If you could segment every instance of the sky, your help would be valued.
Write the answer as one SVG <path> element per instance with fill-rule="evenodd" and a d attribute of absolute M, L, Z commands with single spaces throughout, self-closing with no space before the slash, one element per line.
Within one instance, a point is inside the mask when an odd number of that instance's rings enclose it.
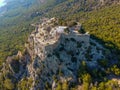
<path fill-rule="evenodd" d="M 6 3 L 4 1 L 6 0 L 0 0 L 0 7 L 4 6 Z"/>

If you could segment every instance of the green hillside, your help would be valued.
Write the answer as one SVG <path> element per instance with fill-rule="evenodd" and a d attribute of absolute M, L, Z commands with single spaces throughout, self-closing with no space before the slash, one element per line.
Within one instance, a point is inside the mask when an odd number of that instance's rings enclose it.
<path fill-rule="evenodd" d="M 34 27 L 31 26 L 31 24 L 36 22 L 39 21 L 40 17 L 44 14 L 42 13 L 47 11 L 44 10 L 50 9 L 49 8 L 58 3 L 61 3 L 59 2 L 61 1 L 57 2 L 54 0 L 50 0 L 46 2 L 47 1 L 43 2 L 38 1 L 40 0 L 36 0 L 30 1 L 31 0 L 21 1 L 23 0 L 17 1 L 15 0 L 15 2 L 12 0 L 11 2 L 10 0 L 10 4 L 9 2 L 7 6 L 7 10 L 1 17 L 0 15 L 0 63 L 1 65 L 4 60 L 5 60 L 7 56 L 16 54 L 18 50 L 23 51 L 25 42 L 27 41 L 28 36 L 31 32 L 32 31 L 34 30 Z M 6 8 L 4 9 L 5 11 L 6 9 Z M 11 8 L 8 7 L 13 7 Z"/>
<path fill-rule="evenodd" d="M 106 42 L 110 41 L 109 43 L 105 43 L 105 45 L 112 47 L 116 47 L 117 52 L 115 53 L 119 53 L 118 48 L 120 48 L 120 42 L 118 38 L 120 37 L 120 35 L 116 35 L 119 33 L 119 20 L 118 22 L 119 14 L 119 9 L 120 7 L 118 5 L 112 6 L 108 6 L 110 5 L 108 4 L 105 5 L 109 5 L 104 8 L 104 6 L 101 7 L 99 4 L 99 1 L 95 1 L 89 2 L 89 0 L 86 2 L 85 2 L 82 0 L 70 0 L 66 1 L 62 0 L 58 1 L 54 0 L 44 1 L 45 2 L 41 4 L 39 0 L 30 1 L 28 0 L 29 1 L 25 1 L 21 4 L 18 4 L 18 2 L 15 2 L 9 5 L 15 5 L 14 9 L 10 9 L 9 11 L 4 14 L 4 16 L 0 17 L 1 22 L 0 25 L 1 29 L 0 27 L 0 53 L 1 63 L 8 55 L 12 55 L 16 53 L 19 50 L 23 50 L 24 46 L 24 44 L 26 41 L 29 34 L 33 29 L 34 28 L 30 26 L 31 23 L 39 21 L 40 16 L 52 17 L 54 16 L 63 19 L 62 21 L 64 24 L 64 20 L 69 22 L 72 21 L 78 21 L 82 22 L 85 29 L 100 39 L 101 39 Z M 20 8 L 15 8 L 17 6 Z"/>
<path fill-rule="evenodd" d="M 98 67 L 94 68 L 90 68 L 88 67 L 86 62 L 93 62 L 89 60 L 91 57 L 87 54 L 84 56 L 88 57 L 88 61 L 84 60 L 81 61 L 78 72 L 77 70 L 75 74 L 76 75 L 79 83 L 77 83 L 69 84 L 69 82 L 65 82 L 63 83 L 59 82 L 53 74 L 53 78 L 58 84 L 56 88 L 56 90 L 75 90 L 80 86 L 84 88 L 84 90 L 119 90 L 120 87 L 119 87 L 117 82 L 110 79 L 110 75 L 119 78 L 120 74 L 120 6 L 118 3 L 119 0 L 103 0 L 104 2 L 100 2 L 101 0 L 21 0 L 17 1 L 15 0 L 11 0 L 8 6 L 7 7 L 7 11 L 5 7 L 4 9 L 6 12 L 1 15 L 0 16 L 0 67 L 9 55 L 10 56 L 17 54 L 18 51 L 21 51 L 23 54 L 23 58 L 19 60 L 18 56 L 13 58 L 13 62 L 9 64 L 9 63 L 3 66 L 6 66 L 1 69 L 4 69 L 0 71 L 0 89 L 4 90 L 16 90 L 19 88 L 22 90 L 27 90 L 31 87 L 33 82 L 38 83 L 39 83 L 37 80 L 33 81 L 32 80 L 26 73 L 22 73 L 23 77 L 19 79 L 15 77 L 13 72 L 9 69 L 9 65 L 13 64 L 13 68 L 17 73 L 20 64 L 21 62 L 25 69 L 28 69 L 26 62 L 22 61 L 27 55 L 29 56 L 28 52 L 23 50 L 26 48 L 24 46 L 27 41 L 28 37 L 30 34 L 35 28 L 31 26 L 32 23 L 36 23 L 40 21 L 40 18 L 45 17 L 57 17 L 59 20 L 59 25 L 63 25 L 69 26 L 75 22 L 80 22 L 82 25 L 82 30 L 90 33 L 91 38 L 92 38 L 98 42 L 106 48 L 104 53 L 105 57 L 105 59 L 99 60 L 97 61 Z M 48 83 L 46 82 L 44 88 L 45 86 L 45 90 L 51 90 L 52 86 Z M 73 52 L 69 51 L 68 53 L 72 55 L 73 57 L 72 56 L 73 61 L 77 59 L 73 56 Z M 43 69 L 39 68 L 38 73 L 42 71 L 45 66 L 40 65 Z M 58 70 L 57 74 L 63 75 L 63 72 L 60 70 Z M 54 54 L 60 58 L 60 55 L 57 53 Z M 63 47 L 58 50 L 55 51 L 62 51 Z M 90 44 L 94 46 L 97 44 L 91 43 Z M 89 53 L 90 52 L 89 48 L 87 53 Z M 48 78 L 51 75 L 47 74 Z M 48 57 L 52 56 L 51 55 L 51 54 L 47 56 Z M 37 68 L 37 66 L 36 62 L 34 66 L 36 66 Z M 38 57 L 35 59 L 39 59 Z M 61 63 L 63 62 L 61 59 Z M 26 66 L 24 64 L 25 62 Z M 27 70 L 26 71 L 28 74 Z M 49 72 L 52 73 L 54 72 Z"/>
<path fill-rule="evenodd" d="M 93 38 L 95 38 L 101 43 L 112 51 L 114 52 L 114 54 L 120 58 L 119 56 L 120 56 L 120 30 L 119 26 L 120 28 L 120 6 L 114 5 L 107 7 L 99 9 L 100 10 L 96 10 L 88 12 L 84 12 L 75 14 L 71 16 L 66 19 L 67 21 L 72 20 L 76 20 L 80 22 L 83 26 L 85 30 L 89 32 L 89 33 L 93 35 Z"/>
<path fill-rule="evenodd" d="M 0 17 L 1 21 L 0 22 L 0 49 L 0 57 L 2 61 L 9 55 L 13 55 L 14 54 L 19 50 L 23 50 L 24 46 L 24 44 L 26 41 L 29 34 L 33 29 L 34 28 L 29 25 L 33 22 L 38 21 L 41 16 L 52 17 L 56 16 L 54 17 L 62 18 L 62 19 L 70 21 L 75 20 L 79 21 L 83 23 L 85 29 L 100 39 L 101 39 L 106 42 L 110 42 L 104 44 L 111 47 L 115 47 L 117 51 L 120 47 L 120 42 L 118 38 L 120 37 L 119 33 L 119 14 L 120 10 L 118 5 L 114 6 L 101 7 L 100 4 L 98 7 L 99 2 L 96 1 L 90 2 L 89 1 L 85 2 L 81 0 L 76 0 L 60 1 L 56 1 L 54 0 L 44 1 L 41 6 L 41 4 L 38 0 L 30 1 L 29 0 L 21 3 L 17 2 L 11 3 L 7 6 L 10 7 L 12 4 L 14 9 L 12 9 L 10 8 L 4 15 Z M 15 7 L 18 6 L 18 8 Z M 109 37 L 109 38 L 107 37 L 108 35 Z"/>

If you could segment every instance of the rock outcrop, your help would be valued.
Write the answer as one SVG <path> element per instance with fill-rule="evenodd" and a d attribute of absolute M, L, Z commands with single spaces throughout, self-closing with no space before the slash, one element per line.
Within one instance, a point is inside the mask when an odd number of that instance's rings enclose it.
<path fill-rule="evenodd" d="M 104 58 L 103 52 L 104 48 L 102 46 L 98 46 L 98 43 L 91 39 L 89 33 L 81 34 L 73 28 L 71 29 L 71 27 L 61 26 L 55 26 L 56 20 L 57 19 L 53 18 L 49 20 L 47 20 L 40 25 L 36 29 L 36 31 L 31 34 L 28 40 L 30 42 L 26 45 L 29 52 L 32 56 L 32 63 L 27 66 L 31 78 L 33 78 L 33 88 L 30 90 L 36 90 L 39 88 L 44 89 L 45 85 L 45 82 L 50 84 L 51 85 L 55 86 L 55 82 L 54 78 L 62 82 L 66 81 L 73 82 L 77 82 L 77 70 L 79 69 L 80 63 L 83 60 L 85 60 L 91 68 L 92 67 L 96 67 L 97 65 L 97 60 Z M 66 31 L 65 33 L 65 29 L 71 30 L 67 33 Z M 93 45 L 90 44 L 92 43 Z M 37 80 L 37 84 L 36 82 Z"/>
<path fill-rule="evenodd" d="M 31 90 L 40 90 L 38 89 L 44 90 L 46 86 L 46 84 L 50 86 L 53 90 L 55 90 L 56 87 L 58 83 L 56 82 L 58 81 L 62 83 L 67 81 L 69 84 L 78 82 L 78 70 L 81 65 L 81 61 L 85 61 L 88 67 L 92 69 L 93 68 L 99 68 L 101 67 L 98 63 L 99 60 L 104 59 L 106 58 L 104 54 L 105 49 L 98 43 L 95 40 L 91 39 L 89 34 L 87 33 L 82 34 L 78 32 L 81 28 L 81 26 L 78 22 L 78 25 L 75 25 L 71 27 L 63 26 L 59 26 L 57 23 L 57 19 L 53 18 L 51 19 L 44 19 L 42 23 L 40 25 L 36 25 L 36 31 L 32 32 L 28 39 L 28 41 L 25 45 L 26 49 L 22 55 L 19 51 L 17 55 L 10 57 L 8 57 L 6 66 L 5 64 L 3 70 L 3 72 L 8 65 L 9 70 L 12 74 L 12 77 L 16 78 L 16 82 L 18 82 L 23 81 L 25 77 L 26 78 L 32 80 L 32 82 L 29 88 Z"/>

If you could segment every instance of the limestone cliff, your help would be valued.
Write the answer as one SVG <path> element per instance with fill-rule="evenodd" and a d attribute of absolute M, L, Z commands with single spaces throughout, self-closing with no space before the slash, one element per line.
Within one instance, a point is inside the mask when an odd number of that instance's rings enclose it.
<path fill-rule="evenodd" d="M 93 40 L 91 39 L 89 33 L 81 34 L 76 31 L 75 32 L 75 28 L 69 27 L 69 28 L 64 26 L 64 29 L 68 28 L 70 30 L 69 33 L 67 33 L 63 30 L 63 26 L 55 26 L 54 24 L 56 20 L 57 19 L 52 18 L 52 19 L 46 21 L 40 25 L 36 29 L 36 31 L 31 34 L 28 41 L 30 42 L 26 45 L 26 46 L 30 54 L 32 51 L 32 56 L 33 56 L 31 64 L 27 65 L 30 76 L 34 80 L 32 89 L 38 90 L 39 88 L 44 89 L 45 85 L 45 83 L 49 83 L 51 86 L 53 83 L 53 87 L 54 89 L 57 84 L 58 83 L 54 80 L 56 79 L 62 82 L 63 82 L 67 81 L 71 83 L 73 82 L 77 82 L 77 72 L 79 68 L 81 62 L 84 60 L 88 63 L 89 67 L 95 67 L 99 64 L 97 64 L 97 60 L 99 60 L 105 58 L 103 54 L 104 48 Z M 63 32 L 58 32 L 59 30 Z M 37 80 L 37 84 L 36 82 Z"/>
<path fill-rule="evenodd" d="M 81 82 L 80 81 L 78 77 L 78 71 L 81 65 L 81 62 L 84 61 L 86 62 L 87 66 L 91 69 L 95 68 L 104 71 L 104 68 L 99 65 L 98 62 L 102 59 L 106 59 L 105 52 L 105 48 L 95 41 L 96 40 L 91 39 L 89 34 L 88 33 L 84 33 L 84 34 L 79 33 L 79 30 L 81 30 L 81 25 L 78 23 L 75 25 L 71 27 L 63 26 L 59 26 L 57 23 L 57 19 L 53 18 L 49 19 L 44 19 L 42 23 L 38 25 L 34 25 L 36 26 L 36 31 L 32 32 L 28 39 L 28 41 L 25 45 L 26 49 L 22 55 L 19 51 L 16 59 L 16 56 L 9 57 L 7 60 L 7 64 L 3 67 L 2 71 L 6 70 L 6 66 L 9 73 L 10 72 L 12 77 L 16 80 L 12 81 L 18 83 L 18 85 L 22 85 L 21 82 L 27 79 L 28 82 L 27 82 L 29 86 L 29 90 L 37 90 L 41 89 L 42 90 L 46 89 L 46 84 L 50 87 L 54 90 L 55 90 L 59 82 L 63 83 L 64 82 L 69 82 L 69 84 Z"/>

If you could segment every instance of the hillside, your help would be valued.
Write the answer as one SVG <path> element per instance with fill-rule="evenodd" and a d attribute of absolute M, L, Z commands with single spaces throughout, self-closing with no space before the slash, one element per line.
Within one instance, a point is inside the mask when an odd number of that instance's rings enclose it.
<path fill-rule="evenodd" d="M 49 2 L 40 2 L 39 0 L 35 0 L 29 1 L 31 0 L 24 0 L 26 1 L 22 0 L 17 1 L 15 0 L 11 0 L 11 1 L 9 0 L 8 4 L 7 5 L 7 6 L 1 8 L 0 10 L 2 10 L 5 12 L 1 14 L 3 15 L 0 15 L 0 65 L 1 65 L 3 61 L 7 58 L 7 56 L 11 55 L 16 54 L 18 50 L 23 51 L 24 47 L 24 43 L 27 41 L 28 35 L 29 33 L 30 35 L 30 32 L 34 29 L 30 24 L 34 22 L 35 24 L 35 21 L 39 21 L 38 18 L 41 18 L 39 17 L 37 18 L 38 14 L 39 15 L 42 15 L 39 13 L 38 12 L 36 16 L 36 10 L 40 9 L 38 8 L 43 8 L 43 4 L 44 6 L 44 8 L 50 5 L 52 5 L 52 4 L 54 0 L 50 0 Z M 35 19 L 32 17 L 36 17 Z"/>
<path fill-rule="evenodd" d="M 13 0 L 9 0 L 8 6 L 3 8 L 0 14 L 0 69 L 1 67 L 0 76 L 0 90 L 15 90 L 19 89 L 22 90 L 31 89 L 40 90 L 38 89 L 47 90 L 82 90 L 119 90 L 120 86 L 120 82 L 119 78 L 120 74 L 120 37 L 120 2 L 119 0 L 30 0 L 18 0 L 20 1 Z M 50 17 L 57 17 L 57 19 L 52 18 L 53 22 L 52 23 Z M 71 33 L 71 30 L 76 31 Z M 74 28 L 80 26 L 76 29 Z M 49 18 L 42 18 L 47 17 Z M 88 33 L 84 32 L 90 32 Z"/>
<path fill-rule="evenodd" d="M 40 89 L 45 90 L 51 89 L 49 90 L 67 90 L 71 89 L 78 90 L 88 90 L 87 87 L 91 90 L 96 87 L 97 88 L 103 88 L 100 90 L 103 90 L 104 87 L 101 86 L 101 83 L 105 83 L 106 90 L 107 90 L 108 87 L 114 90 L 115 89 L 119 89 L 119 84 L 117 84 L 117 81 L 112 80 L 113 78 L 114 77 L 108 78 L 113 74 L 114 70 L 119 70 L 116 74 L 116 76 L 120 74 L 120 71 L 117 67 L 114 68 L 110 67 L 112 65 L 113 57 L 112 53 L 107 49 L 106 49 L 101 45 L 93 39 L 92 39 L 88 33 L 81 33 L 81 26 L 79 23 L 70 27 L 68 26 L 59 26 L 57 22 L 56 23 L 57 19 L 53 18 L 49 19 L 45 19 L 43 23 L 39 24 L 34 32 L 32 32 L 28 39 L 28 43 L 25 44 L 26 48 L 23 55 L 19 51 L 18 54 L 7 58 L 6 62 L 3 66 L 1 76 L 1 80 L 0 84 L 2 89 L 19 89 L 23 90 L 27 88 L 26 90 L 36 90 Z M 108 85 L 106 84 L 112 83 L 112 85 Z M 96 82 L 97 84 L 94 83 Z"/>
<path fill-rule="evenodd" d="M 82 13 L 85 13 L 102 8 L 104 9 L 104 7 L 108 7 L 108 9 L 111 4 L 115 4 L 115 5 L 119 4 L 119 1 L 115 0 L 102 0 L 102 3 L 101 0 L 85 0 L 87 1 L 81 0 L 70 0 L 66 1 L 62 0 L 56 1 L 58 0 L 48 0 L 50 1 L 42 0 L 31 0 L 33 1 L 25 0 L 18 0 L 20 1 L 9 0 L 7 7 L 2 7 L 5 9 L 0 9 L 1 10 L 5 11 L 4 12 L 2 16 L 0 16 L 0 43 L 1 41 L 0 46 L 1 50 L 0 51 L 0 62 L 2 63 L 8 55 L 12 55 L 17 53 L 18 50 L 23 50 L 24 46 L 24 44 L 27 40 L 28 35 L 33 29 L 34 28 L 29 25 L 38 21 L 39 21 L 40 17 L 44 16 L 49 17 L 54 17 L 63 18 L 70 17 L 68 20 L 68 21 L 75 20 L 79 21 L 81 12 Z M 117 7 L 113 7 L 117 14 L 118 13 L 120 12 L 115 8 Z M 74 14 L 78 15 L 77 16 L 77 18 L 74 17 Z"/>

